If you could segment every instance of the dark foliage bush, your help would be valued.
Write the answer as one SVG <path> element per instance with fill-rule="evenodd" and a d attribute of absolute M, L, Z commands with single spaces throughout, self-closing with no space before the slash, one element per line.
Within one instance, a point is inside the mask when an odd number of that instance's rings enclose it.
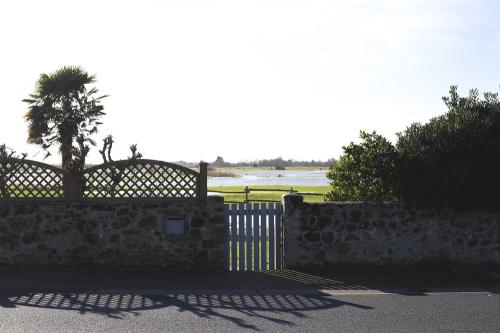
<path fill-rule="evenodd" d="M 471 90 L 468 97 L 460 97 L 457 91 L 457 87 L 453 86 L 450 91 L 450 96 L 443 99 L 448 108 L 448 112 L 441 116 L 432 119 L 426 124 L 413 124 L 403 132 L 398 134 L 397 150 L 400 157 L 400 163 L 398 168 L 399 180 L 396 190 L 403 200 L 419 202 L 435 206 L 461 208 L 497 208 L 500 204 L 500 104 L 497 94 L 487 93 L 481 99 L 477 90 Z"/>
<path fill-rule="evenodd" d="M 500 102 L 497 94 L 487 93 L 481 98 L 477 90 L 471 90 L 467 97 L 458 96 L 457 87 L 452 86 L 448 97 L 443 98 L 448 110 L 445 114 L 432 119 L 426 124 L 415 123 L 399 134 L 395 148 L 384 138 L 374 133 L 370 134 L 362 132 L 362 142 L 344 147 L 344 154 L 333 167 L 328 176 L 332 181 L 332 191 L 326 196 L 326 200 L 401 200 L 409 202 L 416 202 L 437 207 L 463 209 L 500 209 Z"/>

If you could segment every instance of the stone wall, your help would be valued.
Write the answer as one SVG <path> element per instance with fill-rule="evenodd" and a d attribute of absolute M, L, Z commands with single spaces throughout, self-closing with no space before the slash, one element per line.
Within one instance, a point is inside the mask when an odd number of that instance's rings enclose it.
<path fill-rule="evenodd" d="M 302 196 L 286 194 L 283 198 L 285 234 L 285 249 L 287 268 L 295 268 L 309 266 L 323 266 L 349 264 L 417 264 L 440 263 L 465 264 L 500 263 L 500 214 L 484 212 L 466 212 L 438 211 L 413 205 L 390 203 L 304 203 Z"/>
<path fill-rule="evenodd" d="M 168 201 L 161 203 L 113 202 L 60 202 L 0 201 L 0 267 L 62 267 L 85 268 L 164 269 L 212 270 L 224 270 L 224 244 L 225 238 L 223 197 L 208 197 L 206 203 L 191 201 Z M 186 228 L 184 235 L 166 235 L 165 216 L 180 216 L 185 218 Z"/>

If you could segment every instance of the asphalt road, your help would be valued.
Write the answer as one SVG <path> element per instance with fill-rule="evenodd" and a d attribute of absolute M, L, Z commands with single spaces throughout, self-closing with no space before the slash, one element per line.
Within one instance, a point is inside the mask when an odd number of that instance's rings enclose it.
<path fill-rule="evenodd" d="M 300 295 L 292 293 L 278 294 L 270 292 L 259 294 L 244 294 L 216 293 L 208 295 L 181 294 L 171 295 L 119 292 L 34 293 L 24 292 L 0 293 L 0 331 L 5 332 L 220 332 L 256 331 L 277 332 L 500 332 L 500 294 L 493 292 L 460 292 L 387 294 L 368 290 L 349 291 L 345 290 Z"/>

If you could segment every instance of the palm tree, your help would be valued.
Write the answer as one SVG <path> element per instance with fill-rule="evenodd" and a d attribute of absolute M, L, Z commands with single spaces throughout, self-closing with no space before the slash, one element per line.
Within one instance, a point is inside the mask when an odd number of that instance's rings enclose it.
<path fill-rule="evenodd" d="M 62 169 L 76 173 L 82 172 L 89 149 L 88 144 L 95 145 L 95 143 L 90 137 L 97 132 L 97 126 L 101 124 L 99 120 L 104 114 L 101 101 L 106 95 L 94 97 L 99 91 L 94 87 L 87 89 L 87 85 L 95 83 L 95 76 L 89 74 L 80 67 L 64 67 L 50 74 L 41 74 L 37 84 L 35 92 L 22 101 L 29 104 L 29 110 L 24 117 L 29 125 L 29 133 L 28 142 L 40 146 L 50 155 L 48 149 L 55 144 L 59 144 L 59 150 L 62 156 Z"/>

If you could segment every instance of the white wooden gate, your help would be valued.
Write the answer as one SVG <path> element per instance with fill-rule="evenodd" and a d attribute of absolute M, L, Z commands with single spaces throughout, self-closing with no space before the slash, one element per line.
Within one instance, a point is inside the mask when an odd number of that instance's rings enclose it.
<path fill-rule="evenodd" d="M 283 229 L 281 215 L 282 210 L 280 203 L 242 203 L 238 204 L 226 204 L 225 222 L 226 236 L 226 268 L 231 271 L 274 270 L 283 269 Z"/>

